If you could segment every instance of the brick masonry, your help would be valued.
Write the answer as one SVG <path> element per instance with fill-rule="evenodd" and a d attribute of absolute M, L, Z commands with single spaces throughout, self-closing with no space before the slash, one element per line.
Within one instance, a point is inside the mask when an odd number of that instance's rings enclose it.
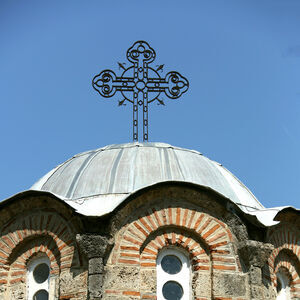
<path fill-rule="evenodd" d="M 26 282 L 27 278 L 27 264 L 36 256 L 48 256 L 50 263 L 50 274 L 51 278 L 58 278 L 58 283 L 55 289 L 59 289 L 59 280 L 62 282 L 67 278 L 71 268 L 76 269 L 81 269 L 81 262 L 79 253 L 76 245 L 75 236 L 66 220 L 55 212 L 40 211 L 35 213 L 29 212 L 15 218 L 9 222 L 2 228 L 0 236 L 0 277 L 1 289 L 5 299 L 13 299 L 13 297 L 20 299 L 25 299 L 27 292 Z M 68 299 L 69 289 L 61 286 L 59 290 L 66 291 L 61 293 L 62 299 Z M 77 292 L 72 291 L 73 296 L 82 295 L 82 299 L 86 298 L 85 288 Z M 86 276 L 80 274 L 81 280 Z"/>
<path fill-rule="evenodd" d="M 299 265 L 300 257 L 300 234 L 298 229 L 297 231 L 297 226 L 293 226 L 293 228 L 290 224 L 284 223 L 274 227 L 270 230 L 268 235 L 268 239 L 275 247 L 270 256 L 268 260 L 268 265 L 269 277 L 272 283 L 275 288 L 277 287 L 277 278 L 276 273 L 281 269 L 290 279 L 290 287 L 291 297 L 294 299 L 300 299 L 300 263 Z"/>
<path fill-rule="evenodd" d="M 213 277 L 218 278 L 218 274 L 224 274 L 243 285 L 237 289 L 231 288 L 228 292 L 232 299 L 247 299 L 246 277 L 242 272 L 235 245 L 236 239 L 228 226 L 222 221 L 201 208 L 191 203 L 187 208 L 187 203 L 179 201 L 171 205 L 167 199 L 170 194 L 162 201 L 155 202 L 151 205 L 143 205 L 143 202 L 152 202 L 144 199 L 139 207 L 134 207 L 130 214 L 125 208 L 123 213 L 129 216 L 120 227 L 116 234 L 115 245 L 108 259 L 106 266 L 106 276 L 104 284 L 104 299 L 115 299 L 112 297 L 120 297 L 125 299 L 129 295 L 138 299 L 156 299 L 156 260 L 160 251 L 166 247 L 179 247 L 189 256 L 192 269 L 192 282 L 194 299 L 212 299 L 221 298 L 224 293 L 221 286 L 222 280 L 213 281 Z M 117 275 L 121 273 L 126 274 L 123 279 Z M 125 281 L 132 280 L 134 284 L 126 284 Z M 214 208 L 217 212 L 217 203 Z M 204 196 L 202 200 L 207 200 Z M 132 274 L 136 274 L 134 279 Z"/>
<path fill-rule="evenodd" d="M 293 299 L 300 299 L 300 258 L 299 225 L 293 224 L 287 220 L 267 229 L 257 228 L 246 220 L 226 208 L 226 200 L 211 192 L 190 187 L 174 186 L 170 184 L 148 189 L 136 195 L 109 216 L 90 219 L 77 214 L 49 196 L 19 199 L 0 211 L 0 299 L 26 299 L 27 287 L 27 266 L 34 257 L 43 255 L 49 258 L 51 270 L 51 295 L 57 299 L 79 300 L 156 299 L 156 260 L 160 252 L 167 247 L 177 247 L 188 255 L 191 267 L 191 283 L 193 299 L 202 300 L 216 299 L 249 300 L 276 299 L 277 278 L 276 273 L 283 270 L 290 279 L 291 295 Z"/>

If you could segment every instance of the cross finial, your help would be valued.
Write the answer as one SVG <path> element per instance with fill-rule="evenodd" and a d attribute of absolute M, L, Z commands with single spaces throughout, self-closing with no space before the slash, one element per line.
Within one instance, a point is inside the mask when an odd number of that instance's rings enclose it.
<path fill-rule="evenodd" d="M 136 41 L 127 51 L 127 59 L 132 65 L 125 68 L 126 63 L 118 63 L 119 67 L 123 72 L 119 78 L 113 71 L 106 69 L 94 77 L 92 83 L 93 87 L 97 92 L 104 97 L 110 97 L 114 96 L 116 92 L 120 92 L 124 98 L 119 101 L 119 106 L 126 105 L 125 102 L 129 102 L 133 104 L 133 140 L 138 142 L 138 117 L 139 107 L 142 108 L 143 120 L 143 141 L 148 141 L 148 104 L 155 101 L 160 105 L 166 105 L 160 95 L 165 94 L 168 98 L 177 99 L 188 90 L 189 86 L 188 80 L 177 72 L 173 71 L 166 74 L 164 78 L 159 75 L 163 71 L 164 65 L 158 65 L 154 68 L 148 65 L 156 59 L 156 54 L 153 48 L 145 41 Z"/>

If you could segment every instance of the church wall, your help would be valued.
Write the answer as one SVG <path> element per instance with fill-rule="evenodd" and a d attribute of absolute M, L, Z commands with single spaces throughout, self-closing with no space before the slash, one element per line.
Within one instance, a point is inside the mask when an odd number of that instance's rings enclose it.
<path fill-rule="evenodd" d="M 169 184 L 161 184 L 144 190 L 134 195 L 111 214 L 103 217 L 88 217 L 80 216 L 60 201 L 44 196 L 26 196 L 8 204 L 0 209 L 0 299 L 25 299 L 28 292 L 28 267 L 32 261 L 38 257 L 48 257 L 50 264 L 50 299 L 90 300 L 135 299 L 157 299 L 157 258 L 166 248 L 177 249 L 187 256 L 190 263 L 192 299 L 203 300 L 216 299 L 221 300 L 276 299 L 276 290 L 279 286 L 277 273 L 282 273 L 289 281 L 290 299 L 300 299 L 300 232 L 299 217 L 287 213 L 280 219 L 281 223 L 267 229 L 257 227 L 243 218 L 227 200 L 213 192 L 192 186 Z"/>
<path fill-rule="evenodd" d="M 277 225 L 268 229 L 267 241 L 272 244 L 273 244 L 274 248 L 268 259 L 267 263 L 264 267 L 264 279 L 271 282 L 272 286 L 276 289 L 279 289 L 278 273 L 283 272 L 289 279 L 289 291 L 291 299 L 300 299 L 300 225 L 299 218 L 292 218 L 292 214 L 286 214 L 285 218 Z"/>
<path fill-rule="evenodd" d="M 19 203 L 18 202 L 0 211 L 1 224 L 0 241 L 0 299 L 26 299 L 28 296 L 28 265 L 37 258 L 44 257 L 48 259 L 50 263 L 50 284 L 49 291 L 50 299 L 87 299 L 87 271 L 84 265 L 84 260 L 79 253 L 71 219 L 66 219 L 61 213 L 65 213 L 70 218 L 70 214 L 65 207 L 58 207 L 56 202 L 54 206 L 61 212 L 59 213 L 53 207 L 53 202 L 50 206 L 49 199 L 45 198 L 28 198 Z M 14 211 L 14 217 L 11 216 Z"/>
<path fill-rule="evenodd" d="M 104 278 L 103 287 L 104 299 L 156 299 L 156 261 L 160 251 L 167 247 L 173 247 L 181 249 L 188 255 L 191 263 L 191 288 L 194 299 L 202 300 L 213 299 L 250 299 L 249 275 L 243 271 L 238 253 L 238 239 L 243 239 L 247 234 L 246 227 L 229 212 L 209 193 L 196 191 L 192 189 L 180 187 L 162 187 L 147 192 L 139 196 L 121 209 L 112 220 L 112 235 L 115 236 L 114 246 L 107 259 L 104 270 Z M 234 223 L 239 225 L 233 230 L 225 223 Z"/>

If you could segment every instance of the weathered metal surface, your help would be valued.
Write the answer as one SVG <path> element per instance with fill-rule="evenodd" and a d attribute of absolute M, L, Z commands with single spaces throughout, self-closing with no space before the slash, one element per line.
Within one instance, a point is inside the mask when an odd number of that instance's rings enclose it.
<path fill-rule="evenodd" d="M 139 108 L 141 108 L 143 124 L 143 141 L 148 141 L 148 104 L 155 101 L 160 105 L 166 105 L 160 95 L 162 94 L 172 99 L 177 99 L 189 89 L 189 81 L 179 73 L 174 71 L 168 72 L 164 78 L 159 75 L 163 70 L 164 65 L 157 65 L 155 69 L 149 65 L 155 60 L 156 56 L 155 50 L 145 41 L 136 41 L 127 51 L 127 60 L 133 65 L 125 68 L 126 63 L 118 63 L 120 69 L 124 70 L 122 74 L 119 78 L 112 70 L 104 70 L 93 78 L 92 83 L 94 89 L 102 96 L 107 98 L 113 96 L 119 91 L 122 95 L 122 100 L 119 101 L 119 106 L 126 105 L 126 101 L 133 104 L 133 141 L 138 141 L 138 120 Z"/>
<path fill-rule="evenodd" d="M 129 144 L 112 145 L 76 155 L 47 174 L 30 188 L 36 190 L 48 191 L 58 196 L 85 215 L 100 215 L 108 213 L 113 210 L 132 193 L 140 189 L 160 182 L 171 181 L 194 183 L 212 189 L 228 198 L 239 206 L 244 212 L 252 214 L 256 211 L 264 208 L 249 190 L 223 166 L 205 157 L 199 152 L 176 147 L 162 143 L 127 143 Z"/>

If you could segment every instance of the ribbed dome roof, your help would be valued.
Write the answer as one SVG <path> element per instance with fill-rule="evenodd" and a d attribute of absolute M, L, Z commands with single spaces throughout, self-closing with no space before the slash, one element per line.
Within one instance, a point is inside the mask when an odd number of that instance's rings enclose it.
<path fill-rule="evenodd" d="M 31 189 L 51 192 L 59 197 L 85 215 L 100 215 L 110 212 L 119 204 L 126 199 L 128 195 L 140 189 L 160 182 L 175 181 L 192 183 L 208 187 L 225 196 L 238 205 L 244 211 L 248 213 L 255 210 L 264 208 L 247 188 L 223 166 L 205 157 L 199 152 L 176 147 L 162 143 L 129 143 L 127 144 L 112 145 L 78 154 L 55 168 L 33 185 Z"/>

